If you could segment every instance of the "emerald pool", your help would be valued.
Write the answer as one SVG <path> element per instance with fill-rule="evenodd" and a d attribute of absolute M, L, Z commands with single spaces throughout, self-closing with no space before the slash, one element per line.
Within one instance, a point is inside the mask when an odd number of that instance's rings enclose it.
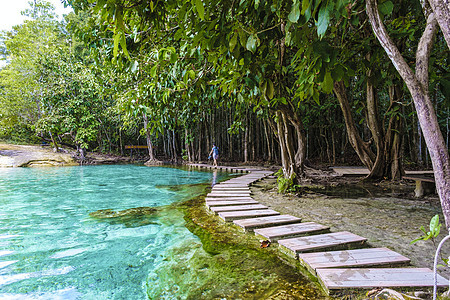
<path fill-rule="evenodd" d="M 182 298 L 170 278 L 165 278 L 164 271 L 166 264 L 174 262 L 166 257 L 178 248 L 188 245 L 198 249 L 200 240 L 185 227 L 184 215 L 174 204 L 195 196 L 202 192 L 202 188 L 195 188 L 197 184 L 210 184 L 214 180 L 220 180 L 223 175 L 183 169 L 163 167 L 150 167 L 129 165 L 48 168 L 0 168 L 0 299 L 111 299 Z M 154 214 L 142 216 L 128 216 L 124 218 L 92 218 L 89 213 L 107 209 L 120 211 L 138 207 L 152 207 L 156 209 Z"/>

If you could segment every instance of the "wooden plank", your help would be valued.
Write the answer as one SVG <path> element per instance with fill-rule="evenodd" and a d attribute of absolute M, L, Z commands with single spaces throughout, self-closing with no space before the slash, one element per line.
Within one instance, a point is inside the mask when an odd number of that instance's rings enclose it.
<path fill-rule="evenodd" d="M 148 149 L 148 146 L 146 145 L 125 145 L 125 149 Z"/>
<path fill-rule="evenodd" d="M 434 177 L 422 175 L 410 175 L 408 176 L 403 176 L 402 179 L 407 179 L 417 181 L 421 181 L 430 182 L 434 183 L 435 181 Z"/>
<path fill-rule="evenodd" d="M 404 265 L 409 264 L 410 260 L 398 253 L 387 248 L 366 248 L 361 249 L 338 251 L 307 253 L 299 253 L 298 258 L 301 264 L 306 267 L 314 274 L 316 269 L 327 268 L 358 267 L 380 266 L 393 265 Z"/>
<path fill-rule="evenodd" d="M 232 206 L 243 205 L 258 204 L 260 203 L 254 200 L 233 200 L 231 201 L 206 201 L 205 205 L 209 208 L 217 206 Z"/>
<path fill-rule="evenodd" d="M 386 288 L 421 288 L 433 286 L 433 271 L 427 268 L 345 268 L 341 269 L 317 269 L 317 274 L 321 283 L 329 294 L 335 291 L 346 289 L 370 289 L 379 287 Z M 448 280 L 438 274 L 438 286 L 443 288 L 448 287 Z"/>
<path fill-rule="evenodd" d="M 369 174 L 369 170 L 365 167 L 344 166 L 340 167 L 334 166 L 336 167 L 331 167 L 332 170 L 338 174 L 344 176 L 365 176 Z"/>
<path fill-rule="evenodd" d="M 271 241 L 271 242 L 275 242 L 279 240 L 279 239 L 283 239 L 301 236 L 313 233 L 323 232 L 328 230 L 330 227 L 326 226 L 312 222 L 307 222 L 305 223 L 291 224 L 287 225 L 256 229 L 254 230 L 256 235 L 259 235 Z"/>
<path fill-rule="evenodd" d="M 224 221 L 229 222 L 236 220 L 251 218 L 261 217 L 265 216 L 269 216 L 280 215 L 278 214 L 280 213 L 270 209 L 264 209 L 260 210 L 239 211 L 225 212 L 221 212 L 218 214 L 220 218 L 222 218 Z"/>
<path fill-rule="evenodd" d="M 332 233 L 309 236 L 287 239 L 283 239 L 278 241 L 281 248 L 286 253 L 297 257 L 299 253 L 318 251 L 328 249 L 332 250 L 345 249 L 359 245 L 363 245 L 367 239 L 349 232 L 344 231 L 342 232 L 336 232 Z"/>
<path fill-rule="evenodd" d="M 222 191 L 226 190 L 233 191 L 249 191 L 249 187 L 247 185 L 243 186 L 221 186 L 215 185 L 212 189 L 212 190 L 217 191 Z"/>
<path fill-rule="evenodd" d="M 210 197 L 208 196 L 204 199 L 207 201 L 223 201 L 246 200 L 253 200 L 253 198 L 249 196 L 241 197 L 234 196 L 224 197 Z"/>
<path fill-rule="evenodd" d="M 238 194 L 250 194 L 250 189 L 248 188 L 246 189 L 212 189 L 213 190 L 209 193 L 221 193 Z"/>
<path fill-rule="evenodd" d="M 237 193 L 221 192 L 212 192 L 208 194 L 207 193 L 207 197 L 250 197 L 250 193 L 245 193 L 241 192 Z"/>
<path fill-rule="evenodd" d="M 277 216 L 263 217 L 250 219 L 238 220 L 232 222 L 237 225 L 244 229 L 246 231 L 252 231 L 258 228 L 262 228 L 267 227 L 279 225 L 284 225 L 296 223 L 301 223 L 301 218 L 289 215 L 279 215 Z"/>
<path fill-rule="evenodd" d="M 210 210 L 216 213 L 222 212 L 233 211 L 238 211 L 253 210 L 268 209 L 268 207 L 264 205 L 260 204 L 253 204 L 251 205 L 244 205 L 224 206 L 218 206 L 210 207 Z"/>

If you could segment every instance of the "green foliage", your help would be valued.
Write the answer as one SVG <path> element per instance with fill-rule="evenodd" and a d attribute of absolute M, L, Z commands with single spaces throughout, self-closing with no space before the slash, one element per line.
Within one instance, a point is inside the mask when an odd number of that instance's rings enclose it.
<path fill-rule="evenodd" d="M 435 215 L 431 220 L 429 226 L 429 231 L 428 231 L 423 227 L 425 226 L 420 226 L 420 230 L 425 234 L 420 237 L 412 241 L 411 242 L 410 244 L 416 243 L 416 242 L 421 240 L 426 241 L 430 239 L 434 240 L 439 234 L 440 233 L 441 225 L 443 225 L 439 223 L 439 215 Z"/>
<path fill-rule="evenodd" d="M 277 175 L 277 185 L 278 193 L 284 194 L 294 188 L 294 180 L 296 175 L 294 174 L 292 174 L 290 178 L 286 178 L 282 169 L 281 169 L 274 174 L 276 177 Z"/>

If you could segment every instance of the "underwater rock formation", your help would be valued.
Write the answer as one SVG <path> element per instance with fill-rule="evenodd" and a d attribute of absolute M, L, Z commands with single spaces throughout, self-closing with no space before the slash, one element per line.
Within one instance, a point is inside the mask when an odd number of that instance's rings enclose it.
<path fill-rule="evenodd" d="M 98 210 L 98 211 L 93 212 L 89 213 L 90 216 L 96 218 L 103 219 L 108 218 L 129 217 L 139 217 L 153 214 L 158 210 L 152 207 L 138 207 L 136 208 L 132 208 L 120 211 L 115 211 L 111 209 Z"/>

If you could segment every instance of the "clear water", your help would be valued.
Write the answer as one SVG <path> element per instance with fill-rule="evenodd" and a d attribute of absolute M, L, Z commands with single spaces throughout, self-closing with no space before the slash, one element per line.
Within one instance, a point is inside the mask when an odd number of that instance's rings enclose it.
<path fill-rule="evenodd" d="M 186 189 L 177 190 L 172 187 L 190 184 L 207 183 L 220 179 L 211 173 L 168 168 L 125 165 L 121 166 L 95 166 L 33 169 L 29 168 L 0 169 L 0 299 L 146 299 L 152 290 L 170 289 L 172 287 L 159 287 L 158 274 L 163 273 L 166 255 L 179 245 L 191 244 L 198 248 L 198 239 L 184 227 L 183 214 L 169 204 L 186 199 Z M 116 219 L 97 219 L 90 217 L 89 213 L 104 209 L 123 210 L 136 207 L 158 207 L 158 213 L 144 218 L 129 218 L 125 221 Z"/>

